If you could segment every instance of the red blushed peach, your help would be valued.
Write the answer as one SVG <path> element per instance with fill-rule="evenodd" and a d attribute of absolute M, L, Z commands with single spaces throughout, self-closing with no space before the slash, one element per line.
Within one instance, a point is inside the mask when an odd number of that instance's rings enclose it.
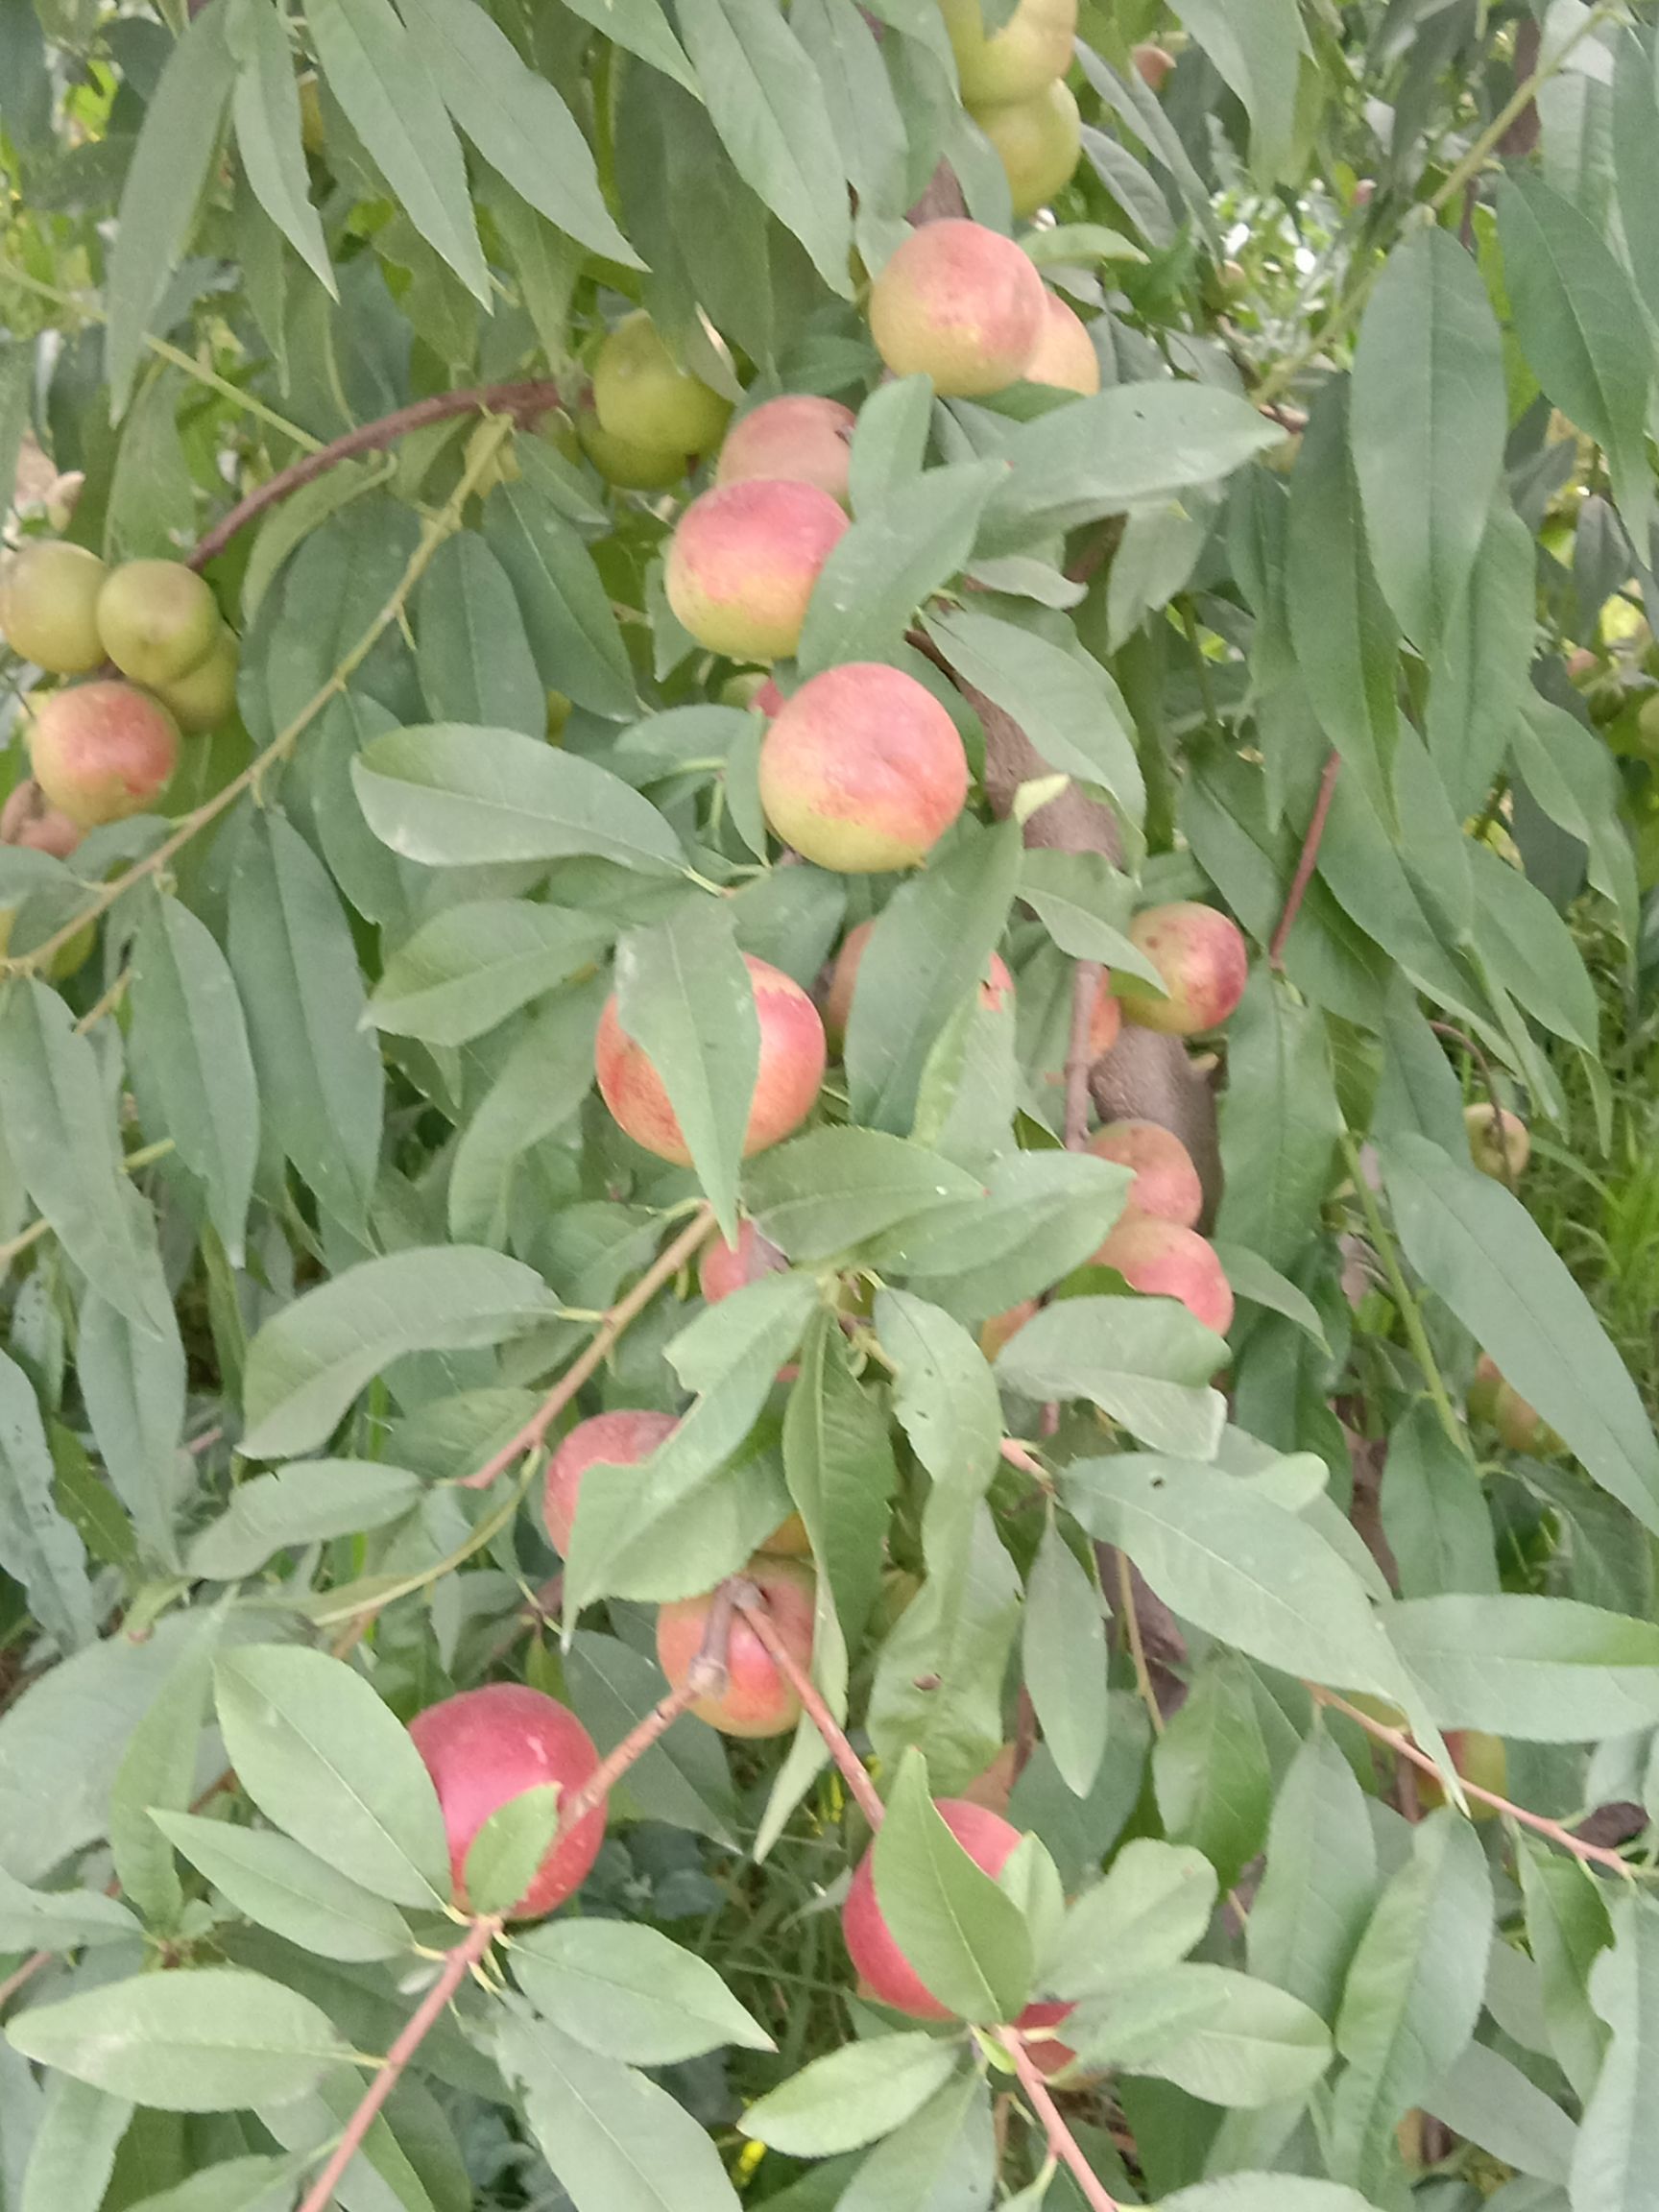
<path fill-rule="evenodd" d="M 1133 1169 L 1135 1179 L 1129 1192 L 1129 1205 L 1142 1213 L 1191 1229 L 1197 1222 L 1203 1210 L 1203 1192 L 1197 1170 L 1187 1148 L 1173 1133 L 1151 1120 L 1128 1119 L 1106 1124 L 1089 1141 L 1088 1149 L 1096 1156 Z"/>
<path fill-rule="evenodd" d="M 1034 1298 L 1022 1301 L 1012 1308 L 986 1320 L 979 1326 L 978 1340 L 983 1356 L 988 1361 L 994 1361 L 1001 1350 L 1031 1318 L 1038 1310 L 1038 1301 Z"/>
<path fill-rule="evenodd" d="M 960 737 L 944 707 L 915 679 L 886 664 L 854 662 L 830 669 L 804 684 L 774 718 L 761 744 L 758 788 L 766 818 L 779 837 L 819 867 L 845 873 L 882 872 L 909 867 L 921 860 L 961 812 L 968 794 L 968 767 Z"/>
<path fill-rule="evenodd" d="M 784 1255 L 758 1233 L 752 1220 L 740 1221 L 735 1246 L 720 1239 L 707 1249 L 699 1268 L 699 1287 L 706 1303 L 714 1304 L 770 1273 L 786 1270 L 788 1263 Z"/>
<path fill-rule="evenodd" d="M 1011 239 L 966 219 L 948 219 L 916 228 L 888 260 L 871 289 L 869 310 L 873 337 L 885 364 L 897 374 L 926 373 L 942 397 L 985 397 L 1022 377 L 1039 343 L 1045 316 L 1045 289 L 1033 262 Z"/>
<path fill-rule="evenodd" d="M 793 1728 L 802 1710 L 799 1698 L 744 1616 L 733 1614 L 728 1643 L 726 1687 L 719 1694 L 697 1699 L 689 1711 L 722 1733 L 743 1739 L 772 1738 Z M 809 1569 L 776 1553 L 757 1553 L 744 1571 L 763 1596 L 782 1642 L 804 1671 L 809 1668 L 813 1643 L 815 1577 Z M 684 1685 L 705 1641 L 713 1593 L 661 1606 L 657 1622 L 657 1650 L 661 1669 L 674 1689 Z"/>
<path fill-rule="evenodd" d="M 1175 65 L 1176 58 L 1166 49 L 1155 43 L 1148 42 L 1134 46 L 1131 56 L 1133 65 L 1144 84 L 1155 92 L 1160 91 Z"/>
<path fill-rule="evenodd" d="M 680 623 L 707 649 L 739 661 L 768 661 L 796 652 L 812 589 L 827 559 L 848 525 L 848 516 L 832 497 L 814 484 L 752 478 L 716 487 L 692 502 L 681 518 L 667 552 L 664 576 L 668 603 Z"/>
<path fill-rule="evenodd" d="M 850 1018 L 858 970 L 874 923 L 873 919 L 857 925 L 846 937 L 832 970 L 823 1007 L 826 1029 L 832 1051 L 840 1052 Z M 993 952 L 979 993 L 979 1004 L 989 1011 L 998 1012 L 1013 993 L 1013 977 L 1000 955 Z"/>
<path fill-rule="evenodd" d="M 1248 954 L 1242 934 L 1229 918 L 1196 902 L 1177 902 L 1142 910 L 1131 923 L 1130 937 L 1162 977 L 1166 996 L 1160 998 L 1135 977 L 1124 975 L 1118 985 L 1127 1020 L 1165 1034 L 1190 1036 L 1224 1023 L 1238 1003 L 1247 981 Z"/>
<path fill-rule="evenodd" d="M 408 1730 L 434 1784 L 445 1824 L 455 1901 L 465 1908 L 464 1872 L 467 1853 L 478 1832 L 499 1808 L 533 1788 L 555 1783 L 568 1794 L 589 1782 L 600 1763 L 594 1744 L 573 1714 L 557 1701 L 524 1685 L 499 1682 L 455 1695 L 415 1716 Z M 509 1918 L 540 1918 L 574 1892 L 590 1870 L 604 1839 L 607 1810 L 602 1803 L 556 1839 Z"/>
<path fill-rule="evenodd" d="M 914 2018 L 941 2022 L 953 2016 L 930 1992 L 897 1942 L 877 1900 L 873 1846 L 854 1873 L 841 1919 L 847 1950 L 863 1987 L 876 2002 Z M 1021 1832 L 996 1813 L 967 1799 L 935 1799 L 936 1809 L 957 1841 L 981 1869 L 995 1879 L 1021 1841 Z"/>
<path fill-rule="evenodd" d="M 1052 293 L 1046 293 L 1044 320 L 1038 346 L 1025 370 L 1025 380 L 1088 396 L 1100 389 L 1100 364 L 1085 325 L 1069 305 Z"/>
<path fill-rule="evenodd" d="M 795 481 L 816 486 L 844 507 L 848 504 L 851 442 L 856 420 L 853 410 L 832 399 L 812 396 L 785 396 L 766 401 L 742 418 L 729 432 L 718 457 L 715 481 L 722 486 L 749 479 Z"/>
<path fill-rule="evenodd" d="M 567 1556 L 577 1510 L 580 1487 L 589 1468 L 596 1464 L 623 1467 L 635 1466 L 650 1456 L 678 1425 L 674 1417 L 648 1409 L 618 1409 L 585 1420 L 565 1435 L 550 1460 L 544 1477 L 542 1509 L 547 1534 L 561 1556 Z"/>
<path fill-rule="evenodd" d="M 180 735 L 171 713 L 153 696 L 120 681 L 92 682 L 54 693 L 36 714 L 29 739 L 34 776 L 51 805 L 83 829 L 144 812 L 161 795 L 177 765 Z"/>
<path fill-rule="evenodd" d="M 1190 1229 L 1132 1209 L 1120 1217 L 1094 1257 L 1095 1263 L 1116 1269 L 1134 1289 L 1144 1294 L 1178 1299 L 1198 1321 L 1220 1336 L 1231 1325 L 1235 1309 L 1232 1290 L 1212 1245 Z"/>
<path fill-rule="evenodd" d="M 806 1118 L 817 1098 L 828 1056 L 822 1022 L 809 997 L 790 977 L 757 958 L 744 956 L 754 991 L 761 1036 L 758 1073 L 742 1151 L 747 1157 L 787 1137 Z M 690 1166 L 691 1156 L 666 1090 L 647 1054 L 622 1028 L 614 993 L 603 1008 L 595 1046 L 596 1079 L 606 1104 L 623 1131 L 643 1148 L 680 1166 Z"/>
<path fill-rule="evenodd" d="M 784 696 L 774 680 L 768 676 L 756 691 L 751 702 L 753 709 L 770 720 L 781 711 L 785 702 Z"/>

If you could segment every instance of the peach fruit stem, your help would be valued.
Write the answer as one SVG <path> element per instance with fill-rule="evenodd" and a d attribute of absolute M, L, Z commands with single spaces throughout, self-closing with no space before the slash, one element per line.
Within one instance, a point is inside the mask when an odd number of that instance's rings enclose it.
<path fill-rule="evenodd" d="M 506 1444 L 459 1486 L 485 1488 L 525 1453 L 540 1447 L 554 1420 L 603 1362 L 622 1334 L 665 1285 L 692 1260 L 716 1226 L 712 1208 L 701 1205 L 689 1226 L 663 1250 L 628 1294 L 609 1310 L 584 1351 L 545 1397 L 537 1411 Z"/>
<path fill-rule="evenodd" d="M 250 791 L 259 793 L 266 771 L 288 757 L 307 728 L 347 686 L 385 631 L 400 617 L 414 589 L 445 541 L 460 529 L 466 503 L 512 433 L 512 420 L 502 416 L 493 425 L 493 434 L 481 437 L 458 487 L 441 513 L 427 520 L 397 588 L 364 633 L 311 699 L 243 771 L 201 805 L 180 818 L 178 828 L 155 850 L 97 891 L 68 923 L 26 955 L 0 962 L 0 974 L 30 974 L 44 972 L 60 950 L 139 882 L 161 873 L 183 848 Z"/>
<path fill-rule="evenodd" d="M 1102 970 L 1099 962 L 1079 960 L 1073 970 L 1070 1039 L 1065 1069 L 1065 1143 L 1068 1150 L 1081 1151 L 1087 1142 L 1090 1102 L 1089 1076 L 1093 1062 L 1089 1046 L 1102 981 Z"/>
<path fill-rule="evenodd" d="M 758 1591 L 750 1583 L 739 1581 L 733 1600 L 775 1664 L 790 1685 L 821 1737 L 873 1833 L 879 1830 L 885 1810 L 869 1773 L 814 1684 L 780 1634 Z"/>
<path fill-rule="evenodd" d="M 1166 1731 L 1166 1723 L 1151 1678 L 1134 1589 L 1132 1566 L 1127 1554 L 1119 1549 L 1118 1552 L 1117 1576 L 1120 1610 L 1128 1644 L 1139 1694 L 1148 1716 L 1154 1736 L 1160 1738 Z"/>
<path fill-rule="evenodd" d="M 1276 973 L 1282 970 L 1284 951 L 1315 868 L 1340 766 L 1340 757 L 1334 749 L 1327 757 L 1313 808 L 1285 905 L 1269 945 L 1269 964 Z"/>
<path fill-rule="evenodd" d="M 1012 2063 L 1022 2087 L 1044 2128 L 1052 2153 L 1068 2166 L 1092 2212 L 1120 2212 L 1119 2206 L 1095 2175 L 1069 2128 L 1042 2077 L 1025 2049 L 1023 2038 L 1016 2028 L 1004 2025 L 996 2032 Z"/>
<path fill-rule="evenodd" d="M 1460 1775 L 1458 1781 L 1463 1792 L 1544 1837 L 1585 1863 L 1603 1866 L 1632 1880 L 1638 1871 L 1615 1850 L 1584 1840 L 1557 1820 L 1526 1809 Z M 1433 1759 L 1417 1746 L 1403 1730 L 1377 1719 L 1326 1688 L 1309 1684 L 1314 1701 L 1340 1712 L 1412 1767 L 1444 1782 L 1445 1778 Z"/>
<path fill-rule="evenodd" d="M 251 521 L 342 461 L 389 446 L 407 434 L 434 421 L 471 412 L 505 414 L 520 423 L 560 404 L 559 387 L 550 380 L 530 380 L 464 389 L 430 397 L 365 424 L 310 452 L 262 483 L 228 511 L 196 545 L 187 565 L 200 572 Z"/>

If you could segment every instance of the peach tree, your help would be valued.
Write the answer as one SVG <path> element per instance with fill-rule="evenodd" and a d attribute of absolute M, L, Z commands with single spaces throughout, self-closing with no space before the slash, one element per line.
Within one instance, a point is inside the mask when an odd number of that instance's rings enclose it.
<path fill-rule="evenodd" d="M 1636 1019 L 1656 877 L 1653 411 L 1659 322 L 1659 84 L 1651 9 L 1599 0 L 0 0 L 0 2212 L 1650 2212 L 1659 2200 L 1657 1446 L 1642 1393 L 1527 1199 L 1530 1151 L 1564 1157 L 1610 1115 L 1604 1017 Z"/>

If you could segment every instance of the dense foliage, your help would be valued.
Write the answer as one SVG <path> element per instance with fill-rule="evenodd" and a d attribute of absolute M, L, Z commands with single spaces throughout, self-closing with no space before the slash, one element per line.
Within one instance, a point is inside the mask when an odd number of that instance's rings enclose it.
<path fill-rule="evenodd" d="M 1653 402 L 1659 368 L 1659 71 L 1650 12 L 1606 0 L 0 0 L 0 482 L 17 481 L 0 596 L 0 2212 L 954 2212 L 1169 2202 L 1185 2212 L 1650 2212 L 1659 2202 L 1659 1780 L 1650 1210 L 1610 1245 L 1592 1142 L 1647 1145 L 1638 1008 L 1659 866 Z"/>

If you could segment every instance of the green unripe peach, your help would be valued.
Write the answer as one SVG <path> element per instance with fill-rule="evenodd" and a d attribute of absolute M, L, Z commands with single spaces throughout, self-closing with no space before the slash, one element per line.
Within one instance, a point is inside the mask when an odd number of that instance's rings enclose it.
<path fill-rule="evenodd" d="M 204 733 L 217 729 L 229 719 L 236 708 L 239 648 L 235 636 L 225 626 L 205 659 L 183 676 L 156 686 L 156 693 L 186 733 Z"/>
<path fill-rule="evenodd" d="M 942 0 L 942 12 L 956 60 L 962 99 L 969 104 L 1007 102 L 1025 98 L 1065 74 L 1070 63 L 1077 22 L 1077 0 L 1021 0 L 1007 23 L 991 35 L 986 34 L 979 0 Z"/>
<path fill-rule="evenodd" d="M 106 656 L 96 615 L 98 600 L 108 574 L 104 563 L 84 547 L 57 541 L 38 541 L 26 545 L 0 568 L 0 633 L 15 654 L 54 675 L 85 674 L 100 664 Z"/>
<path fill-rule="evenodd" d="M 592 380 L 593 404 L 603 430 L 636 446 L 688 455 L 705 451 L 720 440 L 732 412 L 730 402 L 677 364 L 648 314 L 639 309 L 625 317 L 605 338 L 594 362 Z"/>
<path fill-rule="evenodd" d="M 106 654 L 133 682 L 155 688 L 172 683 L 199 667 L 215 647 L 223 626 L 212 591 L 203 579 L 180 563 L 162 560 L 141 560 L 124 564 L 109 575 L 98 596 L 97 622 Z"/>
<path fill-rule="evenodd" d="M 1530 1140 L 1526 1124 L 1513 1112 L 1479 1101 L 1465 1108 L 1464 1115 L 1473 1163 L 1484 1174 L 1498 1181 L 1514 1182 L 1527 1167 L 1530 1151 Z"/>
<path fill-rule="evenodd" d="M 576 428 L 581 448 L 605 481 L 621 490 L 661 491 L 669 489 L 681 482 L 687 469 L 685 452 L 639 445 L 608 432 L 590 408 L 583 410 Z"/>
<path fill-rule="evenodd" d="M 973 108 L 974 117 L 998 156 L 1009 182 L 1013 211 L 1018 217 L 1029 217 L 1046 205 L 1069 183 L 1081 155 L 1081 122 L 1076 101 L 1064 80 L 1057 80 L 1024 99 Z"/>

